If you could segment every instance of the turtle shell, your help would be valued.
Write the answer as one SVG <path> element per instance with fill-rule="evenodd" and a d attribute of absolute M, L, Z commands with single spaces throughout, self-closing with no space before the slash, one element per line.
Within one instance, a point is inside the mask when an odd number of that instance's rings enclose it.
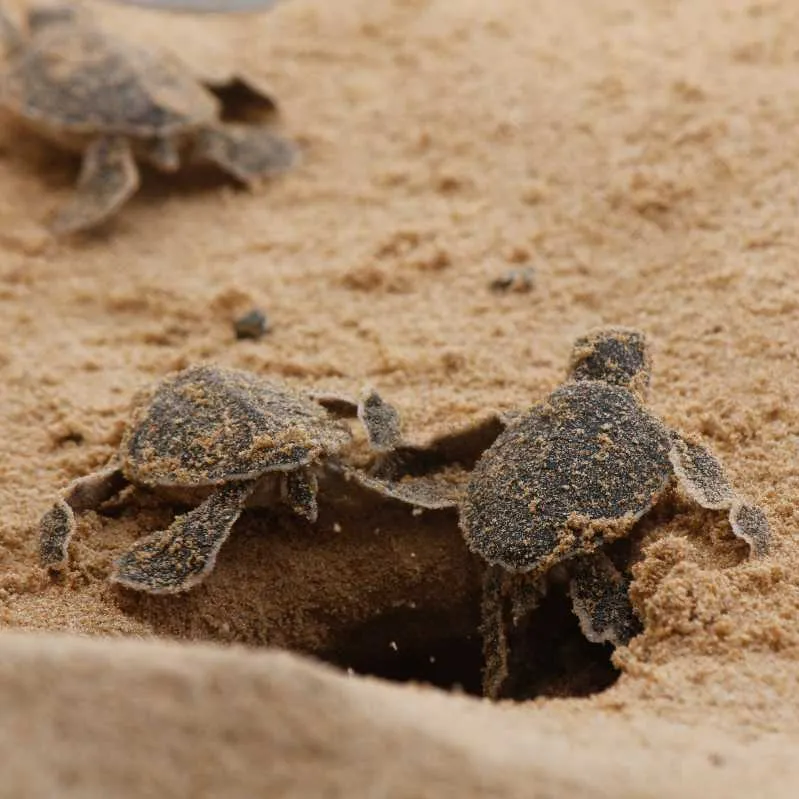
<path fill-rule="evenodd" d="M 169 376 L 138 397 L 134 404 L 131 421 L 121 443 L 122 468 L 130 481 L 143 485 L 193 487 L 252 478 L 270 471 L 292 471 L 326 454 L 336 452 L 350 440 L 349 429 L 308 398 L 282 384 L 269 381 L 247 372 L 204 365 L 193 367 Z"/>
<path fill-rule="evenodd" d="M 651 508 L 671 480 L 672 470 L 668 456 L 672 435 L 658 419 L 648 412 L 628 389 L 599 381 L 581 381 L 564 385 L 506 429 L 479 460 L 471 476 L 461 510 L 461 524 L 468 546 L 488 561 L 512 570 L 542 573 L 571 556 L 594 551 L 604 543 L 627 533 L 635 521 Z"/>
<path fill-rule="evenodd" d="M 54 132 L 78 134 L 115 134 L 145 138 L 170 135 L 218 117 L 218 101 L 194 77 L 182 63 L 164 53 L 146 50 L 112 37 L 85 20 L 68 17 L 33 31 L 26 45 L 11 56 L 2 79 L 0 94 L 3 104 L 24 118 Z"/>

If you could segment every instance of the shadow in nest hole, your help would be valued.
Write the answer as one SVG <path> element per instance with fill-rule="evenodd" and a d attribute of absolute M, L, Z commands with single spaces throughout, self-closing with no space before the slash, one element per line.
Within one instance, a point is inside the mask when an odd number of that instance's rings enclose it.
<path fill-rule="evenodd" d="M 507 660 L 506 671 L 497 689 L 487 685 L 485 689 L 497 699 L 527 700 L 542 697 L 583 697 L 604 691 L 616 682 L 620 674 L 611 661 L 613 647 L 609 644 L 590 643 L 583 635 L 564 584 L 550 585 L 544 597 L 538 598 L 532 611 L 521 613 L 512 624 L 510 619 L 514 612 L 509 603 L 501 610 L 506 621 L 504 655 Z M 493 651 L 497 651 L 501 645 L 493 644 Z M 492 657 L 488 646 L 485 656 Z"/>

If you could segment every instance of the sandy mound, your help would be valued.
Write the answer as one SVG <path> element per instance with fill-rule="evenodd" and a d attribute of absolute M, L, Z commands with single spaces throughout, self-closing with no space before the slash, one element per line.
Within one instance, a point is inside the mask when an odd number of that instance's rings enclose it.
<path fill-rule="evenodd" d="M 347 796 L 436 797 L 476 796 L 687 797 L 746 795 L 790 796 L 799 773 L 789 737 L 774 734 L 754 742 L 701 723 L 689 726 L 651 718 L 585 711 L 575 706 L 504 709 L 427 690 L 398 688 L 377 681 L 348 679 L 285 654 L 263 654 L 196 646 L 137 643 L 4 633 L 4 656 L 0 671 L 0 690 L 4 711 L 4 731 L 0 744 L 7 765 L 3 790 L 13 796 L 148 796 Z"/>

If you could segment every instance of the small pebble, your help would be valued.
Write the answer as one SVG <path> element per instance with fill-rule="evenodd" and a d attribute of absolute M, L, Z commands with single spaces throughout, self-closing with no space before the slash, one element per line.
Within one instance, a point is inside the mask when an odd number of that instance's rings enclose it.
<path fill-rule="evenodd" d="M 534 289 L 535 285 L 535 271 L 533 267 L 523 267 L 509 270 L 489 283 L 490 290 L 495 293 L 505 293 L 509 292 L 524 293 L 528 293 Z"/>
<path fill-rule="evenodd" d="M 254 309 L 234 321 L 234 329 L 236 338 L 240 340 L 245 339 L 260 339 L 268 330 L 268 323 L 266 315 L 260 309 Z"/>

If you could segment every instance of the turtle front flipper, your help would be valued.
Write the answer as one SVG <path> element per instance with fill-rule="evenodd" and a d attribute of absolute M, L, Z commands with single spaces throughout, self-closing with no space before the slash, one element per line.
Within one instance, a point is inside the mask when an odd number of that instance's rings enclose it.
<path fill-rule="evenodd" d="M 730 511 L 729 517 L 733 533 L 749 545 L 751 553 L 756 557 L 763 557 L 768 554 L 770 547 L 770 531 L 768 521 L 762 509 L 755 505 L 740 501 L 736 501 Z"/>
<path fill-rule="evenodd" d="M 675 433 L 669 457 L 675 474 L 683 490 L 702 507 L 717 510 L 729 510 L 729 518 L 733 533 L 749 545 L 751 553 L 757 557 L 767 554 L 770 543 L 770 532 L 768 522 L 763 512 L 759 507 L 742 501 L 732 487 L 721 464 L 711 451 L 695 439 Z"/>
<path fill-rule="evenodd" d="M 461 494 L 459 487 L 442 479 L 438 479 L 433 475 L 407 475 L 395 478 L 371 475 L 355 468 L 345 467 L 344 471 L 348 479 L 352 479 L 358 484 L 385 497 L 395 500 L 419 509 L 430 510 L 440 510 L 457 507 Z"/>
<path fill-rule="evenodd" d="M 118 465 L 115 463 L 102 470 L 77 479 L 68 485 L 62 495 L 42 517 L 39 524 L 39 561 L 44 568 L 61 569 L 66 565 L 68 559 L 67 552 L 69 542 L 76 526 L 75 513 L 94 509 L 120 491 L 127 483 Z"/>
<path fill-rule="evenodd" d="M 712 452 L 697 440 L 674 433 L 669 458 L 678 481 L 685 492 L 701 506 L 708 509 L 729 509 L 735 500 L 736 495 L 721 464 Z"/>
<path fill-rule="evenodd" d="M 245 185 L 252 185 L 263 179 L 283 173 L 292 167 L 298 160 L 298 152 L 296 146 L 267 127 L 227 124 L 229 125 L 209 126 L 197 132 L 193 154 L 195 160 L 207 161 L 215 164 L 225 172 Z"/>
<path fill-rule="evenodd" d="M 574 564 L 569 588 L 574 612 L 577 617 L 584 636 L 592 643 L 610 643 L 615 646 L 624 646 L 636 635 L 642 631 L 642 626 L 631 604 L 628 593 L 630 581 L 618 571 L 610 559 L 598 551 L 589 558 L 581 558 Z"/>
<path fill-rule="evenodd" d="M 73 198 L 56 216 L 51 224 L 51 231 L 57 235 L 69 234 L 95 227 L 108 219 L 135 193 L 139 185 L 139 175 L 129 143 L 124 137 L 110 136 L 95 139 L 85 151 L 81 170 Z"/>
<path fill-rule="evenodd" d="M 213 570 L 218 552 L 228 537 L 247 500 L 253 492 L 257 481 L 253 480 L 225 485 L 216 489 L 207 499 L 189 513 L 176 517 L 171 526 L 144 538 L 120 557 L 110 578 L 114 582 L 129 588 L 154 594 L 172 594 L 185 591 L 198 584 Z"/>

